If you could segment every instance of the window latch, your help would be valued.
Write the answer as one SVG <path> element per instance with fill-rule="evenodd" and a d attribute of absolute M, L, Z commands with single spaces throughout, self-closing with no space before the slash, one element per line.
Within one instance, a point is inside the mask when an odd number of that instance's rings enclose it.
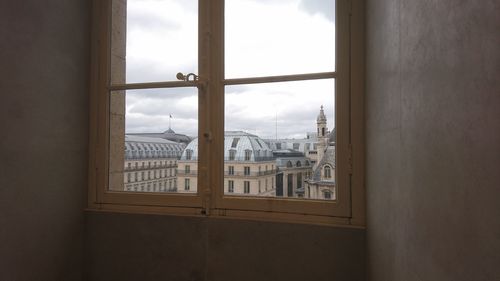
<path fill-rule="evenodd" d="M 184 75 L 184 74 L 180 72 L 176 74 L 176 78 L 179 80 L 184 81 L 197 81 L 199 80 L 199 76 L 193 73 L 189 73 L 186 75 Z"/>
<path fill-rule="evenodd" d="M 176 78 L 179 80 L 189 82 L 193 82 L 196 86 L 197 87 L 201 89 L 206 88 L 206 86 L 208 83 L 208 82 L 202 79 L 200 81 L 200 77 L 197 75 L 193 73 L 189 73 L 185 75 L 182 73 L 180 72 L 176 74 Z"/>

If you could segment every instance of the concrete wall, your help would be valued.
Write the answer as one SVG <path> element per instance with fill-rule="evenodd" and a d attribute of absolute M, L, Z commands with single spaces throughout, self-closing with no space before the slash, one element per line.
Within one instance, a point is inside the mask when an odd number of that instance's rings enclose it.
<path fill-rule="evenodd" d="M 369 280 L 389 281 L 394 280 L 500 280 L 500 172 L 500 1 L 425 1 L 369 0 L 367 7 L 367 96 L 366 100 L 367 152 L 367 210 L 368 218 L 367 243 Z"/>
<path fill-rule="evenodd" d="M 0 127 L 1 131 L 0 144 L 0 280 L 48 280 L 81 280 L 83 244 L 83 209 L 85 200 L 87 172 L 88 113 L 89 9 L 89 1 L 26 0 L 22 1 L 1 1 L 0 6 Z"/>
<path fill-rule="evenodd" d="M 86 280 L 98 281 L 129 280 L 209 281 L 282 280 L 292 281 L 297 280 L 337 280 L 364 280 L 365 271 L 364 252 L 364 230 L 293 224 L 187 217 L 89 212 L 86 217 L 87 221 L 86 248 Z"/>

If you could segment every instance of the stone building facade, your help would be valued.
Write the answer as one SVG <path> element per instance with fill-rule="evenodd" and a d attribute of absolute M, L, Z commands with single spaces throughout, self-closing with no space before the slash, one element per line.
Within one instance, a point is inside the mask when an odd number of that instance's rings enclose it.
<path fill-rule="evenodd" d="M 171 141 L 160 138 L 155 138 L 131 135 L 125 135 L 125 155 L 123 179 L 125 191 L 146 192 L 177 192 L 177 162 L 180 157 L 185 146 L 184 144 Z"/>

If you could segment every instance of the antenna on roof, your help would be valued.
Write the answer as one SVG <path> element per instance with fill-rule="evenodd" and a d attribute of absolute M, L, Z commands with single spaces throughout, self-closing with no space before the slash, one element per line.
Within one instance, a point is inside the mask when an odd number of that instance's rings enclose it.
<path fill-rule="evenodd" d="M 171 122 L 172 116 L 173 115 L 169 114 L 169 131 L 171 128 Z"/>

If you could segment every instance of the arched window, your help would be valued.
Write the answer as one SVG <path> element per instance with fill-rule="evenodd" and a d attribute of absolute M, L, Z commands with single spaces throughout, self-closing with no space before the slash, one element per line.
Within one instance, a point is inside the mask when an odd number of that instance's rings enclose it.
<path fill-rule="evenodd" d="M 301 167 L 301 162 L 299 161 L 296 162 L 296 167 Z"/>
<path fill-rule="evenodd" d="M 288 168 L 293 167 L 293 165 L 291 161 L 288 161 L 287 163 L 287 167 L 290 167 Z"/>
<path fill-rule="evenodd" d="M 305 162 L 305 166 L 310 166 L 310 163 L 307 159 Z"/>
<path fill-rule="evenodd" d="M 331 168 L 329 166 L 325 166 L 324 169 L 324 177 L 327 178 L 331 178 Z"/>

